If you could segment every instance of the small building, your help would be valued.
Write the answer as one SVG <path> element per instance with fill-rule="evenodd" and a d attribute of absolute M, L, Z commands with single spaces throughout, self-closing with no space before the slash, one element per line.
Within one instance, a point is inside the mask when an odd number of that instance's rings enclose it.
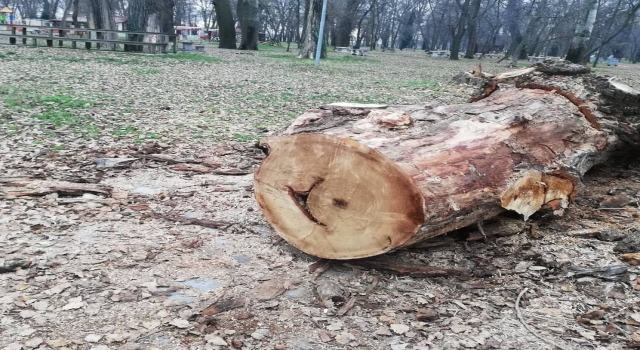
<path fill-rule="evenodd" d="M 79 28 L 89 28 L 87 16 L 81 16 L 79 15 L 77 19 L 78 21 Z M 50 22 L 52 27 L 56 28 L 60 28 L 62 24 L 62 19 L 54 18 L 55 19 L 50 19 L 49 22 Z M 66 19 L 65 27 L 70 28 L 73 26 L 73 15 L 69 14 Z"/>

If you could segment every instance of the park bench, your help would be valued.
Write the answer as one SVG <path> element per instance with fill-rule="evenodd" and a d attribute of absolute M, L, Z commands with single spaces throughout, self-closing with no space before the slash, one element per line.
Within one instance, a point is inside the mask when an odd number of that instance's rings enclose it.
<path fill-rule="evenodd" d="M 431 57 L 435 58 L 448 57 L 450 56 L 450 51 L 448 50 L 434 50 L 432 51 L 427 51 L 426 54 Z"/>
<path fill-rule="evenodd" d="M 335 47 L 334 51 L 336 52 L 353 55 L 360 56 L 367 56 L 368 52 L 368 49 L 364 48 L 356 47 Z"/>

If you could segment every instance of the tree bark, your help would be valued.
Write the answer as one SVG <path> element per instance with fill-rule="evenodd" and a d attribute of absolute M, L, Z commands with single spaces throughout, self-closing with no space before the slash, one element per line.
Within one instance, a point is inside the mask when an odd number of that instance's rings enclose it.
<path fill-rule="evenodd" d="M 306 17 L 305 22 L 300 49 L 299 48 L 298 58 L 307 58 L 314 59 L 318 42 L 318 41 L 323 39 L 318 37 L 318 33 L 322 9 L 322 0 L 307 0 L 307 6 L 305 12 Z M 321 58 L 326 57 L 326 46 L 323 46 L 321 53 Z"/>
<path fill-rule="evenodd" d="M 456 25 L 451 29 L 452 35 L 452 41 L 450 53 L 450 60 L 459 60 L 459 51 L 462 40 L 466 30 L 466 24 L 469 13 L 470 0 L 464 0 L 461 6 L 460 16 Z"/>
<path fill-rule="evenodd" d="M 586 15 L 582 21 L 578 23 L 571 46 L 565 60 L 575 63 L 585 63 L 589 61 L 585 54 L 588 52 L 588 45 L 593 27 L 594 27 L 598 9 L 598 0 L 588 0 L 586 6 L 587 11 Z"/>
<path fill-rule="evenodd" d="M 468 17 L 467 29 L 468 31 L 468 43 L 464 58 L 472 59 L 475 58 L 476 48 L 478 19 L 480 10 L 481 0 L 473 0 L 470 13 Z"/>
<path fill-rule="evenodd" d="M 79 0 L 73 0 L 73 12 L 72 19 L 74 28 L 79 28 L 78 16 L 79 8 Z"/>
<path fill-rule="evenodd" d="M 213 0 L 215 10 L 219 28 L 219 48 L 228 49 L 236 49 L 236 44 L 235 25 L 229 0 Z"/>
<path fill-rule="evenodd" d="M 353 30 L 354 24 L 354 19 L 356 15 L 358 8 L 360 4 L 360 0 L 347 0 L 345 6 L 344 10 L 339 14 L 338 21 L 337 29 L 336 46 L 347 47 L 351 45 L 351 34 Z"/>
<path fill-rule="evenodd" d="M 601 162 L 616 149 L 640 149 L 640 93 L 626 86 L 589 74 L 579 74 L 585 67 L 548 64 L 497 76 L 486 83 L 483 96 L 476 102 L 428 109 L 422 106 L 397 106 L 338 104 L 305 113 L 279 135 L 262 140 L 259 145 L 268 155 L 255 174 L 256 199 L 266 218 L 281 236 L 291 244 L 311 255 L 332 259 L 352 259 L 377 255 L 492 218 L 507 210 L 518 212 L 526 219 L 543 208 L 559 215 L 572 203 L 578 193 L 581 176 L 595 164 Z"/>
<path fill-rule="evenodd" d="M 150 0 L 129 0 L 129 6 L 127 12 L 128 17 L 127 24 L 127 29 L 130 31 L 137 32 L 146 31 L 146 28 L 150 13 L 148 2 Z M 144 46 L 140 45 L 134 45 L 126 44 L 123 49 L 127 52 L 142 52 Z M 144 38 L 144 35 L 129 34 L 128 41 L 133 41 L 142 42 Z"/>
<path fill-rule="evenodd" d="M 258 50 L 259 19 L 259 9 L 258 0 L 238 0 L 237 12 L 241 27 L 241 33 L 242 37 L 239 49 L 242 50 Z"/>
<path fill-rule="evenodd" d="M 114 13 L 113 9 L 112 2 L 108 0 L 91 0 L 89 1 L 91 8 L 94 24 L 96 29 L 115 30 L 115 24 Z M 105 33 L 99 32 L 97 35 L 97 39 L 114 40 L 114 35 L 111 33 Z M 113 44 L 107 43 L 103 45 L 109 49 L 113 47 Z"/>

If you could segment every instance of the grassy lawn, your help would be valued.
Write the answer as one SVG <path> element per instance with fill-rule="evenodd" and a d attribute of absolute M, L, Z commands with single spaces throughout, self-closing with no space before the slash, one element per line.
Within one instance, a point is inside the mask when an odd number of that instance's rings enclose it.
<path fill-rule="evenodd" d="M 458 72 L 471 69 L 477 62 L 472 60 L 453 61 L 429 58 L 421 52 L 371 52 L 369 57 L 357 57 L 330 52 L 317 69 L 312 60 L 296 59 L 296 44 L 286 53 L 286 42 L 279 46 L 261 44 L 257 52 L 216 49 L 217 43 L 207 43 L 205 54 L 182 52 L 176 54 L 154 55 L 39 48 L 0 47 L 0 73 L 5 81 L 0 88 L 1 115 L 0 135 L 18 140 L 27 147 L 32 143 L 73 146 L 80 139 L 91 139 L 103 142 L 140 143 L 155 140 L 170 142 L 177 140 L 194 140 L 215 142 L 221 140 L 254 141 L 286 126 L 295 117 L 307 109 L 338 101 L 367 103 L 418 104 L 435 100 L 442 103 L 458 103 L 466 100 L 468 89 L 451 84 L 450 79 Z M 617 67 L 598 67 L 597 72 L 603 74 L 615 74 L 632 85 L 637 85 L 638 75 L 630 64 Z M 483 60 L 484 69 L 489 72 L 504 71 L 507 67 Z"/>

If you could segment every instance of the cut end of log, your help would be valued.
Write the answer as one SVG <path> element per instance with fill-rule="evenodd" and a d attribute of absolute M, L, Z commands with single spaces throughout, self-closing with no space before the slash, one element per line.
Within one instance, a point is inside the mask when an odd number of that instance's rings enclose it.
<path fill-rule="evenodd" d="M 267 148 L 269 154 L 255 174 L 256 198 L 268 221 L 287 242 L 307 253 L 318 257 L 330 259 L 352 259 L 379 255 L 400 246 L 415 235 L 424 220 L 424 199 L 419 189 L 397 164 L 378 152 L 353 140 L 318 134 L 301 134 L 292 136 L 268 138 L 260 142 L 260 146 Z"/>

